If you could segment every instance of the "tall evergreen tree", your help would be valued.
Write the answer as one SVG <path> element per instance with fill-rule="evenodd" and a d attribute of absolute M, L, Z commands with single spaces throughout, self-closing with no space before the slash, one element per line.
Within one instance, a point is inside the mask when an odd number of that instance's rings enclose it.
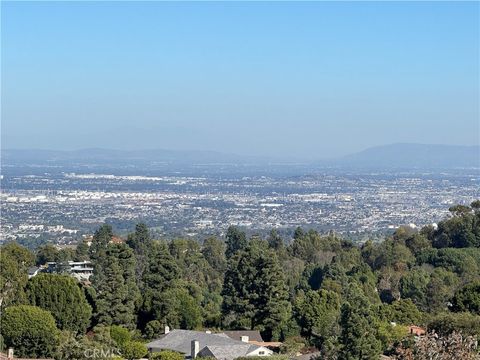
<path fill-rule="evenodd" d="M 122 325 L 133 330 L 135 326 L 135 302 L 130 298 L 128 282 L 124 277 L 124 270 L 120 264 L 119 259 L 114 252 L 105 251 L 104 257 L 96 260 L 94 271 L 92 278 L 92 285 L 96 292 L 96 297 L 95 302 L 96 308 L 95 319 L 98 324 L 111 325 Z"/>
<path fill-rule="evenodd" d="M 234 226 L 230 226 L 227 230 L 226 239 L 226 251 L 225 256 L 226 254 L 227 259 L 231 257 L 240 250 L 245 249 L 248 243 L 245 232 L 241 231 L 238 227 Z"/>
<path fill-rule="evenodd" d="M 148 265 L 143 275 L 144 290 L 143 295 L 142 316 L 141 323 L 145 324 L 147 322 L 154 319 L 155 315 L 159 313 L 158 308 L 162 307 L 164 302 L 164 298 L 161 293 L 174 286 L 174 282 L 179 279 L 179 269 L 177 264 L 169 252 L 166 244 L 162 242 L 158 243 L 154 243 L 149 255 Z"/>
<path fill-rule="evenodd" d="M 342 306 L 340 324 L 342 329 L 340 339 L 341 348 L 340 349 L 339 359 L 344 360 L 367 360 L 378 359 L 381 351 L 381 342 L 377 339 L 378 331 L 377 322 L 370 304 L 359 286 L 354 283 L 351 283 L 347 300 Z"/>
<path fill-rule="evenodd" d="M 87 244 L 83 241 L 81 241 L 77 246 L 75 250 L 75 254 L 74 257 L 75 261 L 82 261 L 89 260 L 89 248 Z"/>
<path fill-rule="evenodd" d="M 267 240 L 269 245 L 272 249 L 278 250 L 284 246 L 284 244 L 283 240 L 276 229 L 272 229 Z"/>
<path fill-rule="evenodd" d="M 136 276 L 136 258 L 132 250 L 125 244 L 122 243 L 118 244 L 110 244 L 107 251 L 108 254 L 116 257 L 122 270 L 122 275 L 127 290 L 127 294 L 125 301 L 129 308 L 138 309 L 141 304 L 141 296 Z"/>
<path fill-rule="evenodd" d="M 237 326 L 253 329 L 261 329 L 266 337 L 270 339 L 279 339 L 282 335 L 282 328 L 290 317 L 291 307 L 288 301 L 288 292 L 283 273 L 279 265 L 277 257 L 271 250 L 266 249 L 259 243 L 253 242 L 244 250 L 239 252 L 229 260 L 222 293 L 223 297 L 222 311 L 226 320 Z"/>
<path fill-rule="evenodd" d="M 328 340 L 333 339 L 331 342 L 335 342 L 334 338 L 338 336 L 339 330 L 338 322 L 340 315 L 340 295 L 332 291 L 322 289 L 318 291 L 312 290 L 307 291 L 304 295 L 299 295 L 296 300 L 295 307 L 295 315 L 304 335 L 319 347 Z"/>
<path fill-rule="evenodd" d="M 226 267 L 225 248 L 225 244 L 221 241 L 215 237 L 208 237 L 204 242 L 202 252 L 203 256 L 213 269 L 219 272 L 224 272 Z"/>
<path fill-rule="evenodd" d="M 145 223 L 138 223 L 135 228 L 135 232 L 129 235 L 127 241 L 127 245 L 134 251 L 136 259 L 137 259 L 135 272 L 136 272 L 137 283 L 142 281 L 143 274 L 146 269 L 148 265 L 148 254 L 152 246 L 152 240 L 148 228 Z"/>
<path fill-rule="evenodd" d="M 113 235 L 113 230 L 111 225 L 105 224 L 98 229 L 96 231 L 93 237 L 91 246 L 90 247 L 90 258 L 93 260 L 100 258 L 104 255 L 110 242 L 111 242 Z"/>

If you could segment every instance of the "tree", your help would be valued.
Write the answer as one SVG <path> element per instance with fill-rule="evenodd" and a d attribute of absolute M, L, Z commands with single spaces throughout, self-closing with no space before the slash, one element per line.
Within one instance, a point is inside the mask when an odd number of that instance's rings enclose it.
<path fill-rule="evenodd" d="M 480 315 L 480 280 L 466 285 L 455 293 L 452 302 L 452 306 L 454 311 L 459 311 L 461 312 L 468 311 L 475 314 Z"/>
<path fill-rule="evenodd" d="M 226 251 L 225 256 L 226 254 L 227 259 L 231 257 L 236 254 L 240 250 L 245 249 L 248 243 L 245 232 L 241 231 L 240 229 L 235 226 L 231 226 L 227 229 L 226 240 Z"/>
<path fill-rule="evenodd" d="M 24 305 L 18 306 L 11 306 L 5 309 L 2 315 L 1 332 L 7 347 L 11 347 L 15 349 L 17 356 L 24 357 L 49 357 L 53 356 L 59 340 L 59 332 L 55 324 L 55 320 L 51 314 L 47 311 L 34 306 Z"/>
<path fill-rule="evenodd" d="M 153 339 L 158 337 L 164 333 L 164 327 L 163 327 L 161 322 L 157 320 L 154 320 L 150 321 L 146 324 L 144 333 L 146 339 Z"/>
<path fill-rule="evenodd" d="M 94 273 L 92 277 L 92 285 L 95 289 L 96 295 L 95 303 L 96 307 L 94 316 L 97 323 L 105 325 L 122 325 L 128 328 L 134 328 L 136 323 L 135 310 L 135 303 L 130 292 L 129 281 L 124 278 L 124 270 L 120 264 L 119 258 L 117 258 L 115 249 L 111 253 L 105 249 L 103 257 L 97 259 L 94 268 Z M 135 271 L 131 268 L 130 271 Z"/>
<path fill-rule="evenodd" d="M 37 248 L 36 253 L 36 265 L 43 265 L 47 263 L 48 262 L 52 262 L 57 261 L 58 254 L 58 250 L 54 245 L 50 244 L 46 244 Z"/>
<path fill-rule="evenodd" d="M 401 299 L 393 302 L 391 305 L 385 304 L 381 305 L 380 311 L 383 319 L 388 322 L 394 322 L 399 324 L 410 325 L 418 325 L 423 322 L 424 316 L 418 309 L 411 299 Z"/>
<path fill-rule="evenodd" d="M 389 239 L 388 239 L 383 242 L 374 248 L 373 252 L 369 260 L 370 260 L 369 264 L 374 270 L 379 269 L 383 267 L 405 267 L 414 263 L 415 259 L 408 247 L 399 242 Z"/>
<path fill-rule="evenodd" d="M 376 324 L 378 320 L 374 316 L 371 306 L 357 285 L 353 284 L 346 302 L 342 306 L 340 324 L 342 329 L 339 340 L 341 345 L 340 354 L 340 359 L 351 360 L 368 360 L 378 358 L 381 351 L 381 344 L 377 337 L 378 329 Z"/>
<path fill-rule="evenodd" d="M 440 268 L 435 268 L 430 275 L 430 280 L 427 286 L 426 292 L 427 302 L 427 306 L 430 312 L 435 313 L 439 311 L 446 310 L 448 309 L 449 303 L 459 282 L 458 276 L 453 272 Z"/>
<path fill-rule="evenodd" d="M 148 254 L 150 249 L 152 245 L 152 240 L 148 228 L 145 223 L 140 223 L 135 226 L 135 231 L 133 234 L 129 234 L 127 240 L 127 244 L 134 252 L 135 256 L 137 260 L 136 265 L 136 277 L 139 282 L 142 280 L 143 274 L 148 265 Z"/>
<path fill-rule="evenodd" d="M 122 350 L 122 355 L 128 360 L 142 359 L 148 352 L 147 348 L 146 348 L 145 344 L 139 341 L 128 341 L 123 345 Z"/>
<path fill-rule="evenodd" d="M 284 242 L 283 240 L 278 233 L 279 232 L 275 229 L 272 229 L 267 240 L 269 245 L 272 249 L 278 250 L 284 246 Z"/>
<path fill-rule="evenodd" d="M 225 244 L 221 241 L 215 237 L 208 237 L 204 242 L 203 246 L 202 253 L 205 259 L 214 270 L 218 272 L 224 272 L 226 267 L 225 248 Z"/>
<path fill-rule="evenodd" d="M 199 328 L 202 323 L 202 316 L 200 304 L 191 296 L 185 288 L 177 286 L 166 290 L 165 290 L 154 304 L 153 313 L 155 318 L 163 320 L 164 323 L 175 328 L 188 329 L 190 330 Z"/>
<path fill-rule="evenodd" d="M 401 294 L 403 298 L 409 298 L 421 309 L 427 309 L 427 300 L 426 295 L 427 291 L 427 287 L 430 280 L 430 275 L 424 270 L 419 268 L 415 268 L 403 276 L 400 282 L 400 286 Z"/>
<path fill-rule="evenodd" d="M 35 257 L 29 250 L 15 243 L 9 243 L 0 247 L 0 287 L 1 291 L 0 298 L 0 307 L 4 307 L 13 304 L 17 304 L 24 303 L 26 300 L 24 290 L 28 280 L 28 267 L 33 265 Z"/>
<path fill-rule="evenodd" d="M 222 292 L 223 298 L 222 310 L 225 319 L 236 326 L 253 329 L 260 328 L 267 339 L 278 339 L 282 337 L 282 329 L 290 317 L 291 307 L 288 298 L 288 291 L 283 272 L 274 253 L 270 250 L 263 247 L 260 243 L 253 242 L 244 250 L 239 252 L 233 257 L 229 261 Z"/>
<path fill-rule="evenodd" d="M 137 282 L 136 273 L 136 258 L 133 251 L 125 244 L 121 243 L 119 244 L 111 244 L 107 249 L 107 253 L 109 256 L 113 256 L 118 259 L 118 262 L 122 269 L 122 276 L 127 290 L 127 294 L 124 300 L 125 305 L 132 309 L 132 313 L 140 307 L 142 299 Z M 133 313 L 133 320 L 136 321 L 136 317 Z"/>
<path fill-rule="evenodd" d="M 413 235 L 406 239 L 405 244 L 411 251 L 415 255 L 426 249 L 431 248 L 431 244 L 427 237 L 422 234 L 418 233 L 413 234 Z"/>
<path fill-rule="evenodd" d="M 84 293 L 75 279 L 66 275 L 48 274 L 40 274 L 30 279 L 27 285 L 27 296 L 31 305 L 37 306 L 48 311 L 54 316 L 58 328 L 62 330 L 69 330 L 75 333 L 84 333 L 89 325 L 92 312 L 91 308 L 87 301 Z"/>
<path fill-rule="evenodd" d="M 144 286 L 141 322 L 143 325 L 152 320 L 162 320 L 164 319 L 154 317 L 162 313 L 162 309 L 164 301 L 163 293 L 169 288 L 173 287 L 175 283 L 179 278 L 179 274 L 180 270 L 175 260 L 168 251 L 167 245 L 163 242 L 154 242 L 148 258 L 148 265 L 143 274 L 143 282 Z"/>
<path fill-rule="evenodd" d="M 90 247 L 90 258 L 93 260 L 100 258 L 104 255 L 110 242 L 111 242 L 113 235 L 113 230 L 111 226 L 112 225 L 104 224 L 96 231 L 93 237 L 91 246 Z"/>
<path fill-rule="evenodd" d="M 74 257 L 75 261 L 84 261 L 89 260 L 89 246 L 83 241 L 81 241 L 77 246 L 75 250 L 75 254 Z"/>
<path fill-rule="evenodd" d="M 318 290 L 320 291 L 309 290 L 306 294 L 297 298 L 295 306 L 295 315 L 304 335 L 311 340 L 320 348 L 324 342 L 339 335 L 339 329 L 338 322 L 340 314 L 340 297 L 336 292 L 325 290 Z"/>
<path fill-rule="evenodd" d="M 322 266 L 330 263 L 335 255 L 336 252 L 340 250 L 341 246 L 341 242 L 335 235 L 331 234 L 323 238 L 317 231 L 311 230 L 305 233 L 299 227 L 295 232 L 293 243 L 290 245 L 289 250 L 292 255 L 309 263 L 314 263 L 322 265 Z"/>

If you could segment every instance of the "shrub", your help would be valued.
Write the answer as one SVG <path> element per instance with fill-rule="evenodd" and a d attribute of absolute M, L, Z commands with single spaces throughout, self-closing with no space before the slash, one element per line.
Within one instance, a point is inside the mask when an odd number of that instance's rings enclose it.
<path fill-rule="evenodd" d="M 121 347 L 126 343 L 131 340 L 131 335 L 129 330 L 121 326 L 117 325 L 112 325 L 110 328 L 110 335 L 117 345 Z"/>
<path fill-rule="evenodd" d="M 126 359 L 131 360 L 140 359 L 147 355 L 148 351 L 144 343 L 139 341 L 128 341 L 123 345 L 122 350 L 122 354 Z"/>
<path fill-rule="evenodd" d="M 15 349 L 17 356 L 26 357 L 52 357 L 59 342 L 59 331 L 56 326 L 55 321 L 51 313 L 47 311 L 34 306 L 24 305 L 12 306 L 5 309 L 1 320 L 1 329 L 6 347 L 12 347 Z"/>
<path fill-rule="evenodd" d="M 149 359 L 154 360 L 184 360 L 184 356 L 180 353 L 168 350 L 164 350 L 159 352 L 151 353 Z"/>

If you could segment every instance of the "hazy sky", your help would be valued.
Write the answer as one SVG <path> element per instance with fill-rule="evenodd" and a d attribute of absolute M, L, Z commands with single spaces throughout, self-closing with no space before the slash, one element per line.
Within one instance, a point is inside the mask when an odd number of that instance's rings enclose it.
<path fill-rule="evenodd" d="M 194 149 L 250 154 L 318 158 L 340 155 L 374 145 L 398 142 L 412 142 L 474 145 L 479 143 L 479 2 L 368 2 L 243 3 L 83 2 L 32 3 L 2 1 L 2 148 L 23 148 L 78 149 L 84 147 Z"/>

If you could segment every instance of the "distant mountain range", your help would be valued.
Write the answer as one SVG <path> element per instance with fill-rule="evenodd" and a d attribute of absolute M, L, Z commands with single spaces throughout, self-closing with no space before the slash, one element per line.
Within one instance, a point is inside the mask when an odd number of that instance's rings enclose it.
<path fill-rule="evenodd" d="M 1 152 L 2 163 L 7 165 L 44 164 L 52 165 L 77 164 L 133 164 L 137 165 L 160 164 L 184 165 L 213 164 L 234 164 L 252 165 L 280 163 L 288 163 L 288 161 L 263 157 L 245 156 L 208 151 L 183 151 L 156 149 L 152 150 L 133 150 L 86 149 L 71 151 L 43 150 L 27 149 L 8 149 Z M 316 167 L 364 168 L 387 169 L 395 168 L 416 169 L 425 169 L 480 168 L 480 146 L 429 145 L 421 144 L 400 143 L 388 145 L 372 147 L 360 152 L 339 158 L 314 162 L 308 165 Z"/>
<path fill-rule="evenodd" d="M 339 159 L 334 160 L 335 164 L 343 166 L 377 168 L 423 168 L 427 169 L 432 168 L 480 168 L 480 146 L 433 145 L 427 144 L 400 143 L 396 144 L 372 147 L 357 153 L 349 155 Z"/>

